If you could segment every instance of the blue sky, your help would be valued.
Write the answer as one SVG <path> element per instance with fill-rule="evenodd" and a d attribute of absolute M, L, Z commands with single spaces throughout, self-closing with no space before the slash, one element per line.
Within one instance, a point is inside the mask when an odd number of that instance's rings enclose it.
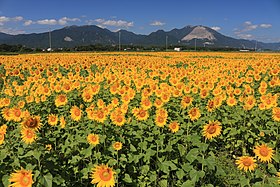
<path fill-rule="evenodd" d="M 26 33 L 37 33 L 60 28 L 71 25 L 84 25 L 93 24 L 114 31 L 121 29 L 125 29 L 140 34 L 148 34 L 159 29 L 168 31 L 174 28 L 182 28 L 188 25 L 202 25 L 210 27 L 225 35 L 233 37 L 268 42 L 280 42 L 280 0 L 236 0 L 232 1 L 222 0 L 198 0 L 194 1 L 180 0 L 165 1 L 161 0 L 142 0 L 137 1 L 131 0 L 49 0 L 42 1 L 38 0 L 0 0 L 0 32 L 13 34 Z"/>

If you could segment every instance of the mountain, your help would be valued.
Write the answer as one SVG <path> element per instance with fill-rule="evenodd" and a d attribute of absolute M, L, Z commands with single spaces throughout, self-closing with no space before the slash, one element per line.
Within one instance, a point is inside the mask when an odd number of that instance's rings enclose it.
<path fill-rule="evenodd" d="M 125 30 L 121 30 L 114 32 L 110 31 L 110 30 L 93 25 L 88 25 L 84 26 L 69 26 L 49 32 L 27 34 L 11 35 L 3 33 L 0 33 L 0 44 L 7 44 L 14 45 L 19 44 L 33 48 L 46 48 L 50 47 L 55 48 L 82 46 L 98 44 L 107 45 L 118 45 L 120 38 L 121 44 L 132 45 L 155 46 L 165 46 L 166 44 L 169 46 L 187 46 L 192 47 L 196 45 L 198 47 L 222 47 L 246 49 L 253 49 L 257 46 L 258 49 L 280 50 L 280 43 L 266 43 L 249 40 L 239 39 L 232 38 L 224 35 L 208 27 L 200 25 L 198 26 L 187 26 L 180 29 L 175 28 L 169 31 L 158 30 L 147 35 L 136 34 Z"/>

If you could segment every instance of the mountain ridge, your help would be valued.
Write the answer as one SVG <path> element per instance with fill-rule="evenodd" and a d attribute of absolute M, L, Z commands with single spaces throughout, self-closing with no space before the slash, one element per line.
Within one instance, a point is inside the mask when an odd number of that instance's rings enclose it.
<path fill-rule="evenodd" d="M 49 34 L 51 34 L 51 47 L 56 48 L 60 48 L 82 46 L 98 44 L 107 45 L 119 45 L 119 39 L 121 39 L 121 44 L 130 45 L 155 46 L 165 46 L 166 44 L 169 46 L 186 46 L 193 47 L 194 45 L 202 47 L 241 48 L 252 49 L 261 49 L 280 50 L 280 43 L 266 43 L 252 40 L 236 39 L 222 34 L 206 26 L 201 25 L 193 26 L 188 25 L 180 29 L 176 28 L 169 31 L 158 30 L 146 35 L 142 34 L 136 34 L 130 31 L 125 30 L 121 30 L 113 32 L 105 28 L 101 28 L 95 25 L 85 25 L 81 26 L 74 25 L 68 26 L 48 32 L 12 35 L 3 33 L 0 32 L 0 44 L 4 44 L 15 45 L 19 44 L 33 48 L 46 48 L 50 47 L 49 42 Z"/>

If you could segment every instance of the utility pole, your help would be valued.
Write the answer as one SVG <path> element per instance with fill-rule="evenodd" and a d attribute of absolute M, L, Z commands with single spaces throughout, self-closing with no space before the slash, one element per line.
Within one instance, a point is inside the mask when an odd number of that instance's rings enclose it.
<path fill-rule="evenodd" d="M 121 51 L 121 32 L 119 30 L 119 51 Z"/>
<path fill-rule="evenodd" d="M 195 52 L 196 50 L 196 37 L 195 39 Z"/>
<path fill-rule="evenodd" d="M 255 42 L 255 51 L 257 51 L 257 39 Z"/>
<path fill-rule="evenodd" d="M 168 36 L 166 34 L 166 50 L 167 52 L 168 40 Z"/>
<path fill-rule="evenodd" d="M 49 47 L 51 52 L 52 49 L 51 46 L 52 48 L 51 43 L 51 29 L 49 27 Z"/>

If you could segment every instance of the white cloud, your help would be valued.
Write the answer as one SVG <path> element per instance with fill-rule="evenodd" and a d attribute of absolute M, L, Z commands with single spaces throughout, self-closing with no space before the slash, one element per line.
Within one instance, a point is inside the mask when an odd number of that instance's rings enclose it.
<path fill-rule="evenodd" d="M 216 31 L 222 30 L 221 29 L 221 27 L 215 26 L 214 26 L 210 28 Z"/>
<path fill-rule="evenodd" d="M 134 26 L 134 22 L 130 22 L 123 20 L 106 20 L 102 18 L 98 18 L 98 19 L 93 20 L 89 20 L 85 21 L 89 24 L 92 24 L 97 23 L 97 27 L 98 26 L 102 28 L 105 28 L 106 26 L 121 27 L 121 28 L 126 27 L 124 28 L 132 27 Z"/>
<path fill-rule="evenodd" d="M 110 26 L 121 27 L 131 27 L 135 24 L 133 22 L 129 22 L 122 20 L 116 20 L 118 21 L 114 20 L 106 20 L 106 21 L 101 24 L 104 25 Z"/>
<path fill-rule="evenodd" d="M 252 24 L 252 22 L 251 21 L 248 21 L 244 22 L 244 23 L 243 27 L 244 25 L 243 32 L 254 30 L 259 26 L 257 25 Z"/>
<path fill-rule="evenodd" d="M 157 21 L 155 21 L 149 24 L 152 26 L 162 26 L 166 24 L 163 22 Z"/>
<path fill-rule="evenodd" d="M 253 37 L 253 35 L 251 34 L 237 34 L 238 37 L 242 39 L 252 39 Z"/>
<path fill-rule="evenodd" d="M 98 23 L 102 23 L 106 21 L 105 20 L 100 18 L 98 19 L 93 20 Z"/>
<path fill-rule="evenodd" d="M 1 26 L 8 22 L 16 22 L 24 20 L 22 19 L 24 18 L 20 16 L 12 17 L 0 16 L 0 24 Z"/>
<path fill-rule="evenodd" d="M 24 26 L 28 26 L 34 23 L 32 20 L 27 20 L 24 22 Z"/>
<path fill-rule="evenodd" d="M 24 18 L 21 16 L 17 16 L 12 19 L 15 21 L 22 21 Z"/>
<path fill-rule="evenodd" d="M 80 19 L 78 18 L 73 18 L 63 17 L 57 20 L 55 19 L 49 19 L 39 20 L 36 22 L 37 24 L 46 25 L 65 25 L 69 23 L 67 22 L 73 22 L 80 21 Z"/>
<path fill-rule="evenodd" d="M 24 32 L 26 31 L 21 30 L 17 30 L 12 28 L 4 28 L 0 27 L 0 32 L 13 35 L 22 34 L 26 33 Z"/>
<path fill-rule="evenodd" d="M 42 25 L 56 25 L 57 23 L 58 22 L 54 19 L 46 19 L 42 20 L 39 20 L 35 23 Z"/>
<path fill-rule="evenodd" d="M 262 28 L 269 28 L 273 26 L 270 24 L 260 24 L 259 26 Z"/>
<path fill-rule="evenodd" d="M 236 28 L 233 30 L 235 35 L 240 38 L 245 39 L 257 39 L 251 34 L 247 32 L 252 31 L 259 28 L 266 28 L 264 29 L 269 28 L 273 26 L 270 24 L 265 23 L 257 25 L 258 24 L 254 24 L 250 21 L 245 21 L 242 28 Z"/>
<path fill-rule="evenodd" d="M 78 18 L 74 18 L 62 17 L 64 18 L 60 18 L 58 21 L 58 24 L 63 25 L 65 25 L 69 22 L 73 22 L 80 21 L 80 19 Z"/>

